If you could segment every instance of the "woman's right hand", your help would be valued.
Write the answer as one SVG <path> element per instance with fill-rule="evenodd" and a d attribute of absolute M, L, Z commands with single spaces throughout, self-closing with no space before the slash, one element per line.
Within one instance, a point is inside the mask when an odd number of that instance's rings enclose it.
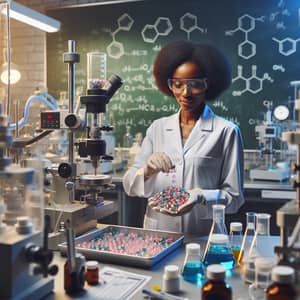
<path fill-rule="evenodd" d="M 146 179 L 158 173 L 159 172 L 170 172 L 170 170 L 174 169 L 174 166 L 170 158 L 166 153 L 162 152 L 154 152 L 149 158 L 145 167 L 144 168 L 144 173 L 145 179 Z"/>

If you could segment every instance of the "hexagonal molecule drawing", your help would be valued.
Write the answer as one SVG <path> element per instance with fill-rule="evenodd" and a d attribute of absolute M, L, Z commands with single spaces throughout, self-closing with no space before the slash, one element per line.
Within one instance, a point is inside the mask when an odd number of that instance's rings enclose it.
<path fill-rule="evenodd" d="M 241 31 L 245 33 L 245 40 L 241 43 L 238 46 L 238 55 L 244 59 L 248 59 L 252 57 L 256 54 L 256 44 L 252 42 L 248 39 L 248 33 L 255 29 L 256 21 L 264 22 L 265 17 L 264 16 L 258 17 L 260 18 L 255 18 L 250 15 L 246 14 L 245 14 L 238 18 L 238 25 L 235 29 L 226 31 L 224 35 L 233 35 L 236 31 Z"/>
<path fill-rule="evenodd" d="M 155 43 L 155 42 L 159 36 L 167 36 L 173 29 L 172 23 L 171 22 L 169 18 L 163 17 L 158 17 L 154 24 L 155 25 L 148 24 L 144 27 L 141 33 L 144 41 L 148 43 Z"/>
<path fill-rule="evenodd" d="M 278 52 L 285 56 L 288 56 L 296 52 L 297 48 L 297 42 L 300 41 L 300 38 L 296 39 L 293 39 L 289 37 L 287 37 L 281 40 L 279 40 L 273 37 L 272 40 L 278 42 Z"/>
<path fill-rule="evenodd" d="M 264 73 L 262 77 L 258 77 L 257 74 L 257 67 L 256 65 L 252 65 L 251 70 L 251 74 L 252 75 L 247 78 L 243 76 L 243 67 L 240 65 L 238 65 L 238 70 L 237 75 L 236 77 L 232 79 L 232 83 L 239 81 L 243 86 L 243 88 L 237 91 L 233 91 L 232 94 L 234 96 L 240 96 L 247 91 L 253 94 L 257 94 L 259 92 L 263 89 L 263 81 L 267 80 L 271 82 L 275 81 L 270 77 L 268 73 Z"/>
<path fill-rule="evenodd" d="M 197 23 L 198 23 L 197 16 L 194 15 L 190 13 L 185 13 L 180 19 L 180 29 L 186 32 L 188 40 L 190 40 L 190 36 L 193 31 L 199 31 L 202 33 L 206 33 L 208 29 L 199 27 Z"/>
<path fill-rule="evenodd" d="M 113 40 L 107 47 L 107 52 L 109 56 L 113 58 L 118 59 L 123 56 L 125 52 L 123 44 L 117 41 L 116 42 L 116 37 L 115 37 L 118 32 L 122 30 L 125 31 L 129 31 L 133 25 L 134 21 L 130 16 L 129 14 L 125 13 L 119 17 L 117 21 L 118 25 L 118 27 L 114 32 L 110 32 Z"/>

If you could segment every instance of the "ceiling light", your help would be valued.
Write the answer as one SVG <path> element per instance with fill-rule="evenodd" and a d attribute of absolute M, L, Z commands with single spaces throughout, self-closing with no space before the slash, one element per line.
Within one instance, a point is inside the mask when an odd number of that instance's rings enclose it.
<path fill-rule="evenodd" d="M 47 32 L 57 32 L 60 28 L 60 22 L 54 19 L 36 11 L 14 1 L 8 1 L 9 9 L 9 14 L 10 18 L 16 19 L 16 20 L 27 24 Z M 7 14 L 7 10 L 5 7 L 1 12 L 6 15 Z"/>

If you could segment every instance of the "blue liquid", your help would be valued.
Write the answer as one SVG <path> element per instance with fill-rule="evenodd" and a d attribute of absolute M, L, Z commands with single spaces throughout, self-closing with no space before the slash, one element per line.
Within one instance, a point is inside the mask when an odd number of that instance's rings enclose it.
<path fill-rule="evenodd" d="M 203 282 L 204 272 L 203 266 L 201 262 L 186 262 L 183 269 L 182 275 L 184 279 L 185 280 L 195 284 L 198 286 L 202 286 Z"/>
<path fill-rule="evenodd" d="M 206 256 L 204 261 L 204 265 L 207 266 L 213 264 L 219 264 L 223 265 L 226 269 L 226 270 L 230 270 L 234 268 L 236 266 L 236 262 L 232 252 L 231 249 L 226 246 L 220 245 L 211 245 Z"/>

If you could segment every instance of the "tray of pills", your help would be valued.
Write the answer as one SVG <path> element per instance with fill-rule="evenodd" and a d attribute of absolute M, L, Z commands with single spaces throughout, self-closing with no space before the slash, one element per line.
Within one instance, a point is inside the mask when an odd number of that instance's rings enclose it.
<path fill-rule="evenodd" d="M 114 225 L 108 225 L 102 228 L 92 231 L 75 238 L 75 243 L 76 251 L 83 254 L 88 259 L 95 259 L 104 262 L 128 265 L 147 268 L 151 267 L 168 254 L 183 244 L 184 235 L 181 233 L 162 231 Z M 66 253 L 67 246 L 65 242 L 59 245 L 59 249 L 64 253 Z"/>

